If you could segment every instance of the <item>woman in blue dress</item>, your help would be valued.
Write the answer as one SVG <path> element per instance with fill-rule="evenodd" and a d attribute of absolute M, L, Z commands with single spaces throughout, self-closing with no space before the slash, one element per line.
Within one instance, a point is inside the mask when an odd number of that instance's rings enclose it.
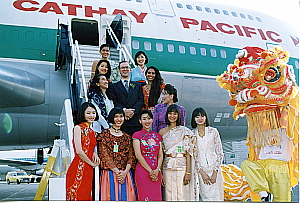
<path fill-rule="evenodd" d="M 130 80 L 133 81 L 139 82 L 143 84 L 144 85 L 146 85 L 146 78 L 145 73 L 147 68 L 145 64 L 149 63 L 148 62 L 148 58 L 144 51 L 139 51 L 135 54 L 135 58 L 134 59 L 136 67 L 132 69 L 131 73 L 131 77 Z"/>

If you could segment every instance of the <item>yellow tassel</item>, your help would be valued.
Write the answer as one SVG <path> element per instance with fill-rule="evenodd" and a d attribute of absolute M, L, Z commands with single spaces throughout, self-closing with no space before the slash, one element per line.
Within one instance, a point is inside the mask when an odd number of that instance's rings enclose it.
<path fill-rule="evenodd" d="M 246 114 L 248 123 L 248 135 L 247 135 L 252 146 L 253 147 L 263 147 L 267 145 L 274 145 L 278 146 L 281 142 L 281 132 L 277 114 L 276 109 L 270 109 L 272 110 L 260 111 L 262 112 L 248 113 Z"/>

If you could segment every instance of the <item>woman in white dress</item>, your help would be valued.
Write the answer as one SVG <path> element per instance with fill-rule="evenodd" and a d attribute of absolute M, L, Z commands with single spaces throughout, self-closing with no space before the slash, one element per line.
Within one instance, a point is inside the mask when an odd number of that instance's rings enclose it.
<path fill-rule="evenodd" d="M 217 129 L 209 126 L 209 121 L 206 113 L 203 108 L 196 108 L 193 112 L 191 122 L 192 128 L 194 128 L 193 133 L 196 135 L 198 144 L 198 152 L 196 165 L 199 176 L 200 187 L 200 191 L 199 191 L 202 201 L 224 201 L 223 179 L 220 166 L 221 166 L 223 158 L 223 152 L 222 145 L 219 133 Z"/>

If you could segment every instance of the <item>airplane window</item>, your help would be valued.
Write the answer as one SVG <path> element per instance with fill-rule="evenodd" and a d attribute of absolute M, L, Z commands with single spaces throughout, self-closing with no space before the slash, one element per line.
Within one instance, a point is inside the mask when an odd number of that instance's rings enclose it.
<path fill-rule="evenodd" d="M 196 10 L 201 11 L 202 11 L 201 7 L 200 6 L 196 6 Z"/>
<path fill-rule="evenodd" d="M 248 15 L 248 17 L 250 20 L 254 20 L 254 18 L 250 15 Z"/>
<path fill-rule="evenodd" d="M 186 5 L 187 9 L 192 10 L 193 9 L 191 5 Z"/>
<path fill-rule="evenodd" d="M 156 43 L 156 50 L 160 52 L 164 51 L 163 50 L 163 44 L 161 43 Z"/>
<path fill-rule="evenodd" d="M 185 52 L 185 47 L 183 45 L 179 45 L 179 52 L 182 54 L 186 53 Z"/>
<path fill-rule="evenodd" d="M 259 17 L 255 17 L 258 22 L 262 22 L 262 21 Z"/>
<path fill-rule="evenodd" d="M 139 41 L 135 40 L 133 40 L 132 43 L 132 48 L 135 49 L 139 49 Z"/>
<path fill-rule="evenodd" d="M 200 52 L 202 56 L 206 56 L 206 49 L 204 48 L 200 48 Z"/>
<path fill-rule="evenodd" d="M 218 9 L 214 9 L 214 11 L 216 14 L 220 14 L 220 11 Z"/>
<path fill-rule="evenodd" d="M 211 9 L 207 7 L 205 7 L 206 12 L 207 12 L 211 13 Z"/>
<path fill-rule="evenodd" d="M 168 52 L 172 52 L 173 54 L 174 50 L 174 45 L 170 44 L 168 44 Z"/>
<path fill-rule="evenodd" d="M 210 49 L 211 56 L 213 57 L 217 57 L 216 49 L 212 49 L 214 48 Z"/>
<path fill-rule="evenodd" d="M 142 0 L 136 0 L 136 2 L 142 2 Z"/>
<path fill-rule="evenodd" d="M 237 14 L 235 12 L 231 12 L 231 14 L 235 17 L 237 17 Z"/>
<path fill-rule="evenodd" d="M 223 9 L 223 13 L 226 15 L 229 15 L 228 11 L 224 10 Z"/>
<path fill-rule="evenodd" d="M 224 50 L 220 50 L 221 59 L 222 58 L 226 58 L 227 56 L 226 55 L 226 51 Z"/>
<path fill-rule="evenodd" d="M 179 3 L 176 4 L 178 8 L 183 8 L 183 5 Z"/>
<path fill-rule="evenodd" d="M 151 50 L 151 43 L 149 42 L 144 42 L 144 49 L 148 51 Z"/>
<path fill-rule="evenodd" d="M 196 53 L 196 48 L 194 47 L 190 47 L 190 53 L 193 55 L 197 54 Z"/>
<path fill-rule="evenodd" d="M 244 14 L 240 13 L 240 16 L 245 19 L 246 19 L 246 16 Z"/>

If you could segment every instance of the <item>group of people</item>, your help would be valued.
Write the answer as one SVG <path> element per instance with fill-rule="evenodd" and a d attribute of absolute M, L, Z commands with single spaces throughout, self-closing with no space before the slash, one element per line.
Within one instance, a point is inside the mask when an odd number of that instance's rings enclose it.
<path fill-rule="evenodd" d="M 69 167 L 66 177 L 66 200 L 92 200 L 93 167 L 100 166 L 100 200 L 105 201 L 189 201 L 199 200 L 199 194 L 203 201 L 224 201 L 223 181 L 220 167 L 223 159 L 223 151 L 220 136 L 217 129 L 209 126 L 208 116 L 203 108 L 197 108 L 193 111 L 191 121 L 193 130 L 185 127 L 186 115 L 184 107 L 176 104 L 178 100 L 176 88 L 170 84 L 165 84 L 159 71 L 155 66 L 146 67 L 148 56 L 142 51 L 137 52 L 135 56 L 136 67 L 132 69 L 127 61 L 119 62 L 118 70 L 121 80 L 112 82 L 110 77 L 111 67 L 108 60 L 109 52 L 109 46 L 103 45 L 99 48 L 102 59 L 93 63 L 92 74 L 88 94 L 89 101 L 82 104 L 78 110 L 77 123 L 73 131 L 74 137 L 73 141 L 75 153 L 75 157 Z"/>

